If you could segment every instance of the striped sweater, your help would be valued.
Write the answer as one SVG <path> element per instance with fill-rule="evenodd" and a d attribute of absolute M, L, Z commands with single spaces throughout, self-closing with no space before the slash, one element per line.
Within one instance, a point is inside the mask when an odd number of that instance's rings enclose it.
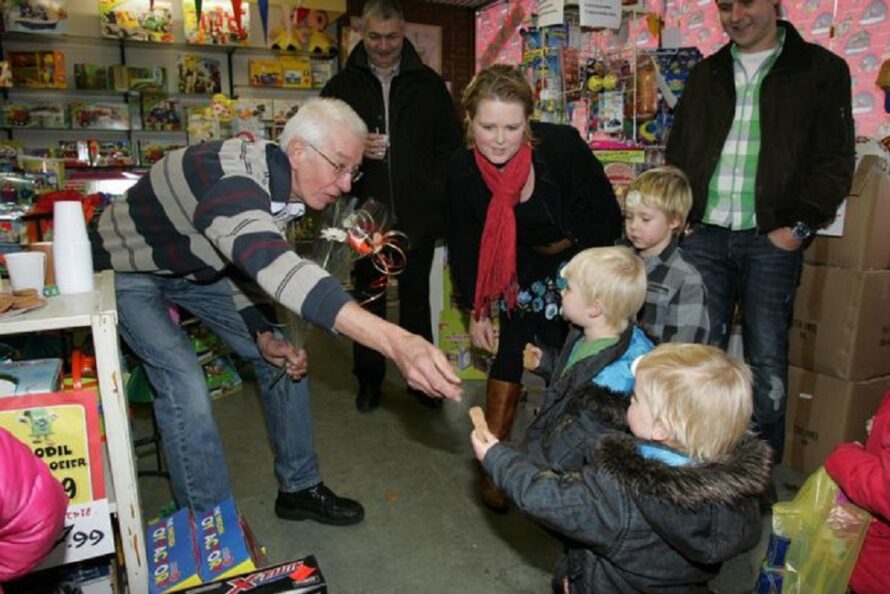
<path fill-rule="evenodd" d="M 271 202 L 289 202 L 291 192 L 291 169 L 286 155 L 275 143 L 260 141 L 253 143 L 238 138 L 195 145 L 174 151 L 153 166 L 127 193 L 125 199 L 113 204 L 105 210 L 90 233 L 96 270 L 111 269 L 120 272 L 139 272 L 183 277 L 198 282 L 211 282 L 226 276 L 230 281 L 236 306 L 253 334 L 270 329 L 261 300 L 238 287 L 236 279 L 245 277 L 277 302 L 315 324 L 331 329 L 337 314 L 350 297 L 339 283 L 313 262 L 299 257 L 290 247 L 271 212 Z"/>

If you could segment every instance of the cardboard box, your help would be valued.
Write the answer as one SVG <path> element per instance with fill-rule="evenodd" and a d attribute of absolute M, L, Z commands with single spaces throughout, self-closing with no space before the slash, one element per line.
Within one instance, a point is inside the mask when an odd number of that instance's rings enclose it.
<path fill-rule="evenodd" d="M 266 562 L 265 555 L 246 523 L 238 512 L 233 499 L 229 497 L 208 511 L 195 517 L 186 509 L 179 510 L 167 518 L 150 523 L 147 530 L 146 542 L 150 580 L 149 587 L 150 594 L 163 594 L 180 591 L 188 587 L 211 582 L 255 570 Z"/>
<path fill-rule="evenodd" d="M 866 436 L 866 421 L 874 415 L 884 395 L 890 388 L 890 375 L 861 382 L 853 382 L 805 370 L 792 365 L 789 369 L 788 396 L 786 418 L 786 441 L 783 463 L 797 471 L 810 474 L 821 466 L 837 444 L 844 442 L 859 441 L 864 443 Z"/>
<path fill-rule="evenodd" d="M 210 584 L 195 587 L 185 590 L 185 594 L 233 594 L 237 593 L 254 594 L 327 594 L 327 589 L 324 578 L 314 557 L 310 555 L 305 558 L 265 568 Z"/>
<path fill-rule="evenodd" d="M 200 574 L 203 582 L 208 583 L 255 570 L 265 563 L 265 556 L 252 533 L 236 508 L 234 501 L 230 496 L 212 509 L 198 516 L 195 520 L 200 566 Z"/>
<path fill-rule="evenodd" d="M 9 361 L 0 362 L 0 396 L 14 396 L 28 394 L 38 394 L 58 391 L 60 386 L 62 360 L 56 358 Z"/>
<path fill-rule="evenodd" d="M 844 220 L 843 235 L 839 237 L 817 236 L 805 253 L 805 261 L 811 264 L 821 264 L 863 270 L 890 270 L 890 236 L 885 229 L 890 217 L 890 177 L 887 160 L 874 155 L 865 155 L 857 168 L 849 195 L 842 208 Z"/>
<path fill-rule="evenodd" d="M 163 519 L 148 524 L 146 543 L 150 594 L 161 594 L 178 591 L 184 588 L 201 583 L 194 525 L 189 509 L 184 508 Z"/>
<path fill-rule="evenodd" d="M 804 265 L 800 284 L 795 301 L 793 321 L 789 336 L 789 360 L 791 364 L 822 373 L 850 380 L 863 380 L 890 374 L 890 271 L 860 271 L 835 267 Z"/>

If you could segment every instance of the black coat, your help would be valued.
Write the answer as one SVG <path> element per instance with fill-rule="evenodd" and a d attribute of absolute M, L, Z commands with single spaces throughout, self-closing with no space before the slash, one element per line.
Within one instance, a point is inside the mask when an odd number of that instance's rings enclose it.
<path fill-rule="evenodd" d="M 801 221 L 816 229 L 832 221 L 839 205 L 849 191 L 854 167 L 854 139 L 849 70 L 844 60 L 820 46 L 805 42 L 790 23 L 780 21 L 778 25 L 786 30 L 782 52 L 761 83 L 760 94 L 761 149 L 758 158 L 755 192 L 755 205 L 758 230 L 763 233 Z M 683 170 L 689 178 L 693 190 L 694 202 L 689 218 L 692 223 L 701 221 L 708 196 L 708 186 L 718 164 L 724 143 L 733 121 L 736 99 L 730 43 L 694 68 L 682 93 L 666 150 L 667 161 Z"/>
<path fill-rule="evenodd" d="M 584 465 L 560 472 L 501 442 L 491 448 L 482 463 L 498 487 L 504 490 L 521 511 L 562 536 L 565 550 L 554 575 L 554 592 L 563 592 L 559 582 L 568 576 L 571 593 L 612 592 L 646 592 L 707 593 L 707 582 L 718 575 L 722 562 L 752 548 L 762 536 L 758 498 L 770 479 L 770 447 L 752 435 L 746 435 L 724 460 L 676 467 L 641 455 L 637 448 L 641 442 L 627 433 L 613 432 L 596 433 L 583 450 Z M 549 453 L 563 460 L 572 453 L 554 451 Z"/>
<path fill-rule="evenodd" d="M 441 77 L 423 63 L 410 41 L 405 40 L 398 73 L 391 84 L 389 103 L 390 122 L 386 122 L 382 86 L 371 70 L 363 43 L 359 43 L 350 54 L 344 69 L 330 80 L 321 91 L 322 96 L 339 98 L 347 102 L 365 122 L 370 132 L 389 133 L 389 145 L 386 160 L 364 160 L 362 167 L 365 176 L 352 189 L 361 200 L 371 197 L 389 206 L 397 216 L 393 227 L 407 233 L 415 249 L 443 237 L 443 209 L 447 160 L 461 142 L 461 131 L 452 99 Z"/>
<path fill-rule="evenodd" d="M 541 199 L 554 225 L 579 248 L 613 245 L 621 232 L 622 216 L 611 185 L 601 164 L 573 127 L 562 125 L 532 123 L 532 134 L 539 142 L 533 146 L 533 165 L 535 173 L 534 199 Z M 459 306 L 464 310 L 472 310 L 481 238 L 491 194 L 475 162 L 471 149 L 464 148 L 453 155 L 449 163 L 446 202 L 448 258 Z"/>

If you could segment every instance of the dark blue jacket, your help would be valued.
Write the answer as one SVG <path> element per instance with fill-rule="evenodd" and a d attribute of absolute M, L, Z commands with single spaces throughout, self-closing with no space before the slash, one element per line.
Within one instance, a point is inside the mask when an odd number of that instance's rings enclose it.
<path fill-rule="evenodd" d="M 755 205 L 758 230 L 763 233 L 801 221 L 816 229 L 830 222 L 850 188 L 854 165 L 854 132 L 851 105 L 851 82 L 849 69 L 844 60 L 820 46 L 805 42 L 790 23 L 778 21 L 785 32 L 784 46 L 774 65 L 761 83 L 760 96 L 761 150 L 759 154 L 755 190 Z M 695 200 L 688 220 L 694 223 L 701 220 L 707 200 L 709 183 L 719 161 L 724 143 L 733 121 L 736 101 L 731 43 L 694 67 L 682 94 L 666 150 L 667 161 L 683 170 L 690 180 Z"/>

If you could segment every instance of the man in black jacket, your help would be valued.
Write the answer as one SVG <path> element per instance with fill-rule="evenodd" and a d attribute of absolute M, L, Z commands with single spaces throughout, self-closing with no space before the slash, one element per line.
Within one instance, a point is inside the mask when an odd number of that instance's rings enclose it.
<path fill-rule="evenodd" d="M 435 241 L 443 235 L 445 171 L 448 158 L 460 143 L 460 127 L 451 97 L 441 77 L 423 63 L 413 45 L 405 39 L 405 20 L 397 0 L 370 0 L 364 4 L 362 16 L 362 40 L 350 54 L 345 68 L 323 88 L 322 96 L 337 97 L 349 103 L 366 123 L 370 132 L 365 147 L 363 165 L 364 176 L 354 189 L 361 200 L 372 198 L 386 205 L 394 216 L 392 227 L 406 233 L 410 240 L 407 265 L 398 278 L 400 312 L 399 324 L 406 329 L 432 340 L 429 284 Z M 384 358 L 372 350 L 354 342 L 354 371 L 359 383 L 356 405 L 360 412 L 369 412 L 379 404 L 385 369 Z M 360 302 L 378 291 L 371 287 L 381 275 L 366 258 L 356 265 L 354 276 L 356 297 Z M 383 318 L 386 314 L 386 298 L 381 296 L 365 306 Z M 428 399 L 422 393 L 408 390 L 427 406 L 440 407 L 439 399 Z"/>
<path fill-rule="evenodd" d="M 814 232 L 829 223 L 850 188 L 854 162 L 854 143 L 849 70 L 844 60 L 819 46 L 805 42 L 792 25 L 779 19 L 781 0 L 717 0 L 720 22 L 732 41 L 695 67 L 684 90 L 667 147 L 667 160 L 688 174 L 695 199 L 690 215 L 691 229 L 681 244 L 686 258 L 700 271 L 707 289 L 712 343 L 727 347 L 736 300 L 741 308 L 745 357 L 754 372 L 755 421 L 762 436 L 773 447 L 775 464 L 781 462 L 784 440 L 788 355 L 788 333 L 803 254 Z"/>

